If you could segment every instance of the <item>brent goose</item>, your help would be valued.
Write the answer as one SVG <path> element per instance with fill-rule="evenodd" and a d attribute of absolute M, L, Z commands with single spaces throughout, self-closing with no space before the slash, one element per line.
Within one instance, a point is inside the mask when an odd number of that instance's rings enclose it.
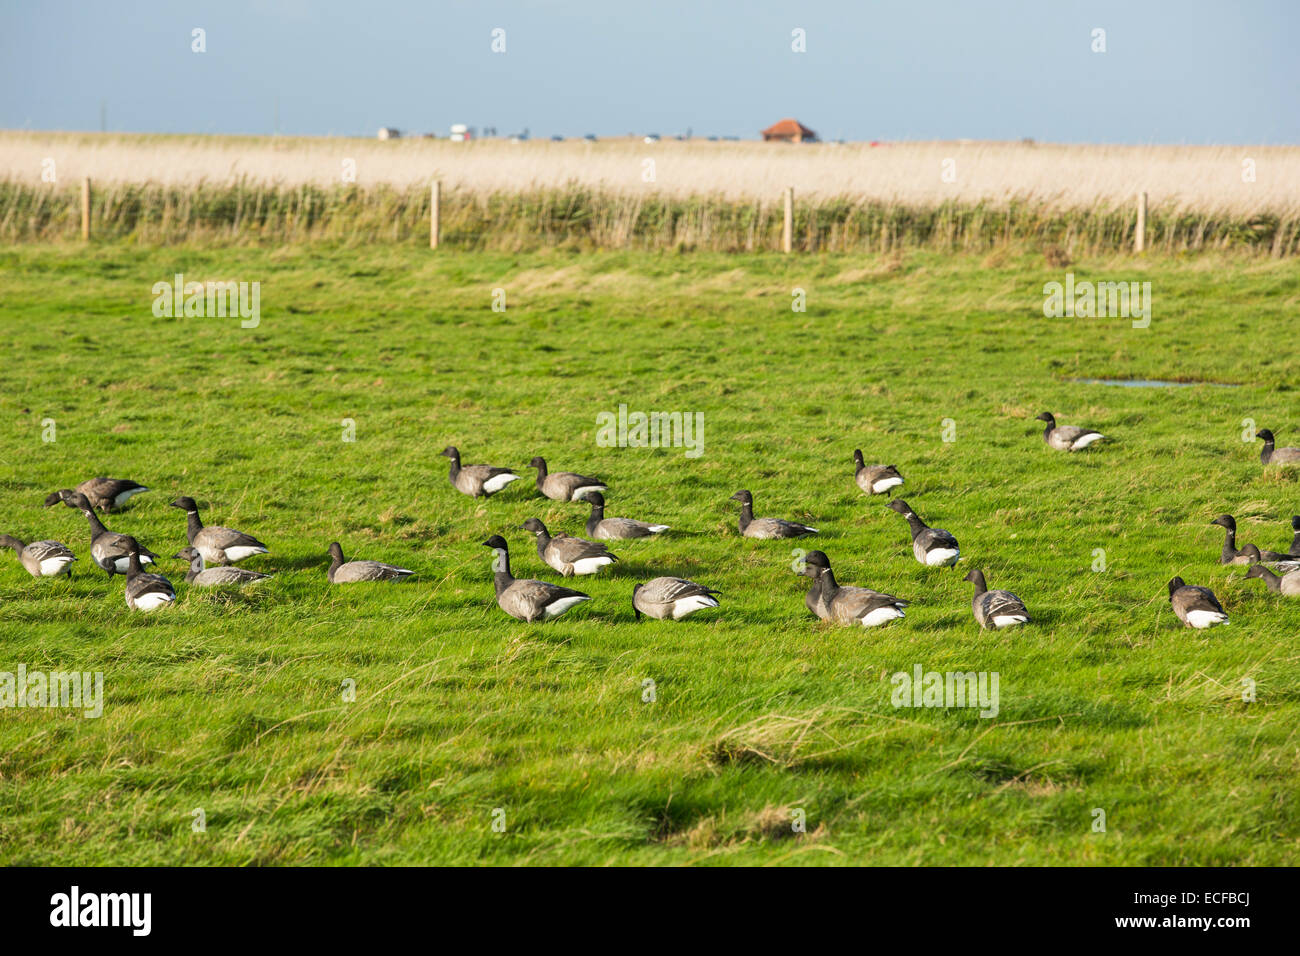
<path fill-rule="evenodd" d="M 507 542 L 499 535 L 494 535 L 482 544 L 494 550 L 494 584 L 497 603 L 504 612 L 518 620 L 529 622 L 558 617 L 577 604 L 590 600 L 590 596 L 570 588 L 537 580 L 515 578 L 511 575 Z"/>
<path fill-rule="evenodd" d="M 327 549 L 331 562 L 327 575 L 329 582 L 333 584 L 394 580 L 403 580 L 411 576 L 414 572 L 408 569 L 372 560 L 359 560 L 346 562 L 339 542 L 332 542 Z"/>
<path fill-rule="evenodd" d="M 451 459 L 449 478 L 452 486 L 463 493 L 472 497 L 488 497 L 501 490 L 520 477 L 507 468 L 478 464 L 461 466 L 459 450 L 453 446 L 449 446 L 440 454 Z"/>
<path fill-rule="evenodd" d="M 72 564 L 76 559 L 74 553 L 66 546 L 59 542 L 46 540 L 32 542 L 25 545 L 21 540 L 9 535 L 0 535 L 0 547 L 8 547 L 13 549 L 23 567 L 34 577 L 65 575 L 71 578 Z"/>
<path fill-rule="evenodd" d="M 860 624 L 866 627 L 875 627 L 905 616 L 904 609 L 910 602 L 868 588 L 838 586 L 828 558 L 823 551 L 814 550 L 804 557 L 804 568 L 800 573 L 813 579 L 813 584 L 805 599 L 806 606 L 819 618 L 844 623 Z"/>
<path fill-rule="evenodd" d="M 1300 596 L 1300 570 L 1293 570 L 1280 577 L 1276 574 L 1260 565 L 1256 564 L 1247 571 L 1246 578 L 1260 578 L 1264 580 L 1269 590 L 1290 597 Z"/>
<path fill-rule="evenodd" d="M 702 609 L 720 606 L 715 596 L 721 592 L 682 578 L 664 576 L 634 586 L 632 598 L 635 618 L 639 621 L 642 613 L 656 619 L 680 620 Z"/>
<path fill-rule="evenodd" d="M 617 556 L 608 551 L 605 545 L 561 534 L 552 537 L 540 519 L 530 518 L 520 527 L 535 534 L 539 557 L 548 565 L 565 576 L 594 574 L 603 567 L 618 560 Z"/>
<path fill-rule="evenodd" d="M 121 506 L 134 495 L 148 491 L 147 487 L 131 480 L 97 477 L 84 481 L 75 487 L 75 492 L 85 495 L 94 508 L 107 513 Z M 44 503 L 47 508 L 59 502 L 65 492 L 55 491 L 46 497 Z"/>
<path fill-rule="evenodd" d="M 242 532 L 218 526 L 204 526 L 201 522 L 195 500 L 189 497 L 181 497 L 171 503 L 172 507 L 187 511 L 187 541 L 204 557 L 206 564 L 223 565 L 238 562 L 254 555 L 267 553 L 267 547 L 255 538 Z"/>
<path fill-rule="evenodd" d="M 753 497 L 749 490 L 741 490 L 730 496 L 730 500 L 740 501 L 741 507 L 739 521 L 739 529 L 742 536 L 765 539 L 793 538 L 818 534 L 818 529 L 796 522 L 772 518 L 753 518 Z"/>
<path fill-rule="evenodd" d="M 1201 629 L 1228 623 L 1228 617 L 1218 600 L 1210 589 L 1204 587 L 1187 585 L 1181 577 L 1174 577 L 1168 584 L 1169 597 L 1175 614 L 1186 626 Z"/>
<path fill-rule="evenodd" d="M 908 522 L 912 535 L 914 556 L 919 563 L 929 566 L 949 566 L 955 564 L 960 556 L 959 546 L 955 537 L 945 529 L 928 527 L 912 510 L 906 502 L 900 499 L 890 501 L 887 507 L 903 515 Z"/>
<path fill-rule="evenodd" d="M 854 450 L 855 474 L 855 481 L 861 490 L 869 494 L 880 494 L 885 493 L 894 487 L 904 484 L 904 480 L 895 465 L 879 465 L 865 466 L 862 450 Z"/>
<path fill-rule="evenodd" d="M 186 547 L 172 557 L 190 562 L 190 568 L 185 577 L 185 581 L 190 584 L 204 587 L 231 584 L 240 585 L 266 579 L 271 575 L 244 568 L 229 566 L 206 567 L 202 554 L 192 547 Z"/>
<path fill-rule="evenodd" d="M 1252 563 L 1249 551 L 1254 551 L 1255 560 L 1260 560 L 1261 552 L 1249 545 L 1241 549 L 1235 548 L 1236 523 L 1232 515 L 1222 514 L 1209 524 L 1219 526 L 1225 529 L 1225 539 L 1218 563 L 1240 565 Z"/>
<path fill-rule="evenodd" d="M 58 493 L 66 506 L 80 510 L 88 521 L 91 537 L 91 555 L 96 564 L 107 573 L 110 578 L 116 573 L 127 574 L 130 562 L 130 555 L 126 542 L 136 540 L 128 536 L 109 531 L 94 512 L 92 505 L 85 495 L 65 489 Z M 152 551 L 137 544 L 140 562 L 144 564 L 152 564 L 157 557 Z"/>
<path fill-rule="evenodd" d="M 975 619 L 984 629 L 996 629 L 1028 623 L 1030 619 L 1024 603 L 1012 592 L 1005 590 L 987 591 L 985 576 L 981 570 L 972 570 L 963 579 L 975 585 L 972 607 Z"/>
<path fill-rule="evenodd" d="M 1287 561 L 1300 558 L 1300 515 L 1292 516 L 1291 523 L 1294 532 L 1293 539 L 1288 552 L 1278 552 L 1266 550 L 1261 551 L 1261 559 L 1268 562 Z"/>
<path fill-rule="evenodd" d="M 1047 423 L 1043 433 L 1043 439 L 1050 446 L 1056 449 L 1066 451 L 1077 451 L 1104 437 L 1101 433 L 1091 429 L 1087 429 L 1076 426 L 1056 426 L 1054 417 L 1051 413 L 1045 412 L 1035 417 Z"/>
<path fill-rule="evenodd" d="M 599 491 L 590 491 L 585 495 L 592 507 L 591 513 L 585 527 L 588 534 L 597 539 L 609 540 L 641 538 L 661 533 L 670 529 L 667 525 L 650 523 L 626 518 L 604 518 L 605 499 Z"/>
<path fill-rule="evenodd" d="M 583 498 L 587 492 L 608 490 L 606 484 L 598 479 L 584 476 L 570 472 L 560 472 L 549 475 L 546 461 L 542 457 L 538 456 L 531 459 L 529 466 L 538 470 L 536 486 L 543 495 L 553 500 L 566 501 L 574 501 Z"/>
<path fill-rule="evenodd" d="M 171 604 L 176 599 L 175 591 L 168 579 L 160 574 L 143 572 L 141 562 L 143 550 L 132 536 L 124 536 L 129 558 L 126 572 L 125 601 L 129 609 L 141 611 L 148 611 Z"/>
<path fill-rule="evenodd" d="M 1278 449 L 1274 448 L 1275 437 L 1270 429 L 1261 429 L 1256 432 L 1256 436 L 1264 441 L 1264 446 L 1259 457 L 1264 465 L 1273 464 L 1286 464 L 1300 462 L 1300 448 L 1286 447 Z"/>

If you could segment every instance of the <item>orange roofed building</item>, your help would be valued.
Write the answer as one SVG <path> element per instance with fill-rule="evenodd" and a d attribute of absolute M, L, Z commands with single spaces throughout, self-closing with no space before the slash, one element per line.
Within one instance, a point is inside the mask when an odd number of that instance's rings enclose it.
<path fill-rule="evenodd" d="M 792 118 L 785 118 L 761 132 L 764 141 L 774 141 L 800 143 L 817 141 L 816 133 Z"/>

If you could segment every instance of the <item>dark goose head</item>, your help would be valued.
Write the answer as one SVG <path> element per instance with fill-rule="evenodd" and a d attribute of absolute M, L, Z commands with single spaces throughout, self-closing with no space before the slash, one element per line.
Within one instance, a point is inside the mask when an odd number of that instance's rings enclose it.
<path fill-rule="evenodd" d="M 1176 576 L 1168 582 L 1168 591 L 1171 598 L 1179 589 L 1185 586 L 1185 582 L 1180 576 Z"/>

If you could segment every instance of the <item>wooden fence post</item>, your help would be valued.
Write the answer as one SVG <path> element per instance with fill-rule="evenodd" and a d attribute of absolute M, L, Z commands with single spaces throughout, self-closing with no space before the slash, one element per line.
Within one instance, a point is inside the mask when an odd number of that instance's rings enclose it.
<path fill-rule="evenodd" d="M 81 231 L 83 241 L 89 241 L 91 228 L 91 181 L 88 176 L 82 179 L 81 198 Z"/>
<path fill-rule="evenodd" d="M 440 241 L 440 212 L 441 190 L 439 180 L 433 180 L 431 188 L 430 248 L 437 249 Z"/>
<path fill-rule="evenodd" d="M 787 253 L 792 252 L 793 230 L 793 187 L 787 187 L 784 193 L 784 207 L 782 241 L 782 252 Z"/>
<path fill-rule="evenodd" d="M 1148 198 L 1148 194 L 1144 191 L 1138 194 L 1137 217 L 1137 222 L 1135 234 L 1135 252 L 1140 253 L 1144 251 Z"/>

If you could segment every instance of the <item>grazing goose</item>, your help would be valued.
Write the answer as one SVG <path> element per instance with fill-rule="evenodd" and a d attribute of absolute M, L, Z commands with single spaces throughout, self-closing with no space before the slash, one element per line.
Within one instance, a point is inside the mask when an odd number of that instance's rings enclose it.
<path fill-rule="evenodd" d="M 461 466 L 459 450 L 453 446 L 449 446 L 440 454 L 451 459 L 449 478 L 452 486 L 463 493 L 472 497 L 489 497 L 520 478 L 509 469 L 481 464 Z"/>
<path fill-rule="evenodd" d="M 928 527 L 912 510 L 906 502 L 900 499 L 890 501 L 887 507 L 903 515 L 908 522 L 912 535 L 914 556 L 919 563 L 928 566 L 950 566 L 955 564 L 960 556 L 959 546 L 955 537 L 945 529 Z"/>
<path fill-rule="evenodd" d="M 190 563 L 190 568 L 185 577 L 185 582 L 196 586 L 207 587 L 231 584 L 240 585 L 266 579 L 271 575 L 235 566 L 221 566 L 206 568 L 203 556 L 194 547 L 186 547 L 176 554 L 174 558 L 186 560 Z"/>
<path fill-rule="evenodd" d="M 886 493 L 889 489 L 904 484 L 904 480 L 895 465 L 879 465 L 865 466 L 863 452 L 859 449 L 854 451 L 855 473 L 855 481 L 861 490 L 869 494 L 879 494 Z"/>
<path fill-rule="evenodd" d="M 1280 577 L 1276 574 L 1260 565 L 1256 564 L 1250 567 L 1246 574 L 1246 578 L 1260 578 L 1264 580 L 1268 589 L 1283 596 L 1294 597 L 1300 596 L 1300 570 L 1293 570 Z"/>
<path fill-rule="evenodd" d="M 604 518 L 605 499 L 599 491 L 589 491 L 586 496 L 592 507 L 591 513 L 585 527 L 587 533 L 595 538 L 604 540 L 641 538 L 655 535 L 670 529 L 668 525 L 654 524 L 627 518 Z"/>
<path fill-rule="evenodd" d="M 22 541 L 9 535 L 0 535 L 0 547 L 8 547 L 13 549 L 23 567 L 34 577 L 65 575 L 71 578 L 72 564 L 76 559 L 74 553 L 66 546 L 59 542 L 46 540 L 42 541 L 34 541 L 25 545 Z"/>
<path fill-rule="evenodd" d="M 1024 603 L 1013 593 L 1006 590 L 987 591 L 985 576 L 981 570 L 972 570 L 963 579 L 975 585 L 972 607 L 975 619 L 984 629 L 996 629 L 1028 623 L 1030 619 Z"/>
<path fill-rule="evenodd" d="M 1056 426 L 1054 417 L 1051 413 L 1045 412 L 1035 417 L 1047 423 L 1043 433 L 1043 439 L 1050 446 L 1056 449 L 1066 451 L 1077 451 L 1104 437 L 1101 433 L 1091 429 L 1087 429 L 1076 426 Z"/>
<path fill-rule="evenodd" d="M 91 555 L 96 564 L 107 573 L 110 578 L 116 573 L 127 574 L 130 562 L 130 555 L 126 542 L 136 540 L 128 536 L 109 531 L 94 512 L 92 505 L 85 495 L 65 489 L 58 493 L 66 506 L 80 510 L 88 521 L 91 537 Z M 152 564 L 157 557 L 151 550 L 137 545 L 141 564 Z"/>
<path fill-rule="evenodd" d="M 1219 526 L 1225 529 L 1225 539 L 1221 552 L 1219 563 L 1224 564 L 1242 565 L 1252 563 L 1252 551 L 1254 561 L 1261 560 L 1262 553 L 1252 545 L 1248 545 L 1241 549 L 1235 548 L 1236 523 L 1232 515 L 1222 514 L 1209 524 Z"/>
<path fill-rule="evenodd" d="M 530 622 L 558 617 L 577 604 L 590 600 L 590 596 L 570 588 L 537 580 L 515 578 L 511 575 L 507 542 L 500 536 L 495 534 L 482 544 L 495 552 L 493 564 L 496 599 L 500 608 L 510 616 L 518 620 Z"/>
<path fill-rule="evenodd" d="M 657 619 L 680 620 L 702 609 L 718 607 L 719 603 L 715 596 L 721 592 L 682 578 L 672 577 L 658 577 L 647 582 L 635 585 L 632 598 L 635 618 L 639 621 L 642 614 Z"/>
<path fill-rule="evenodd" d="M 74 492 L 85 495 L 94 508 L 105 512 L 109 512 L 121 506 L 134 495 L 148 491 L 147 487 L 131 480 L 97 477 L 84 481 L 75 487 Z M 67 491 L 56 491 L 47 496 L 44 502 L 45 506 L 49 507 L 59 502 Z"/>
<path fill-rule="evenodd" d="M 867 588 L 838 586 L 828 558 L 823 551 L 812 551 L 805 556 L 802 574 L 813 579 L 814 583 L 805 598 L 806 606 L 819 618 L 847 624 L 860 624 L 865 627 L 875 627 L 905 616 L 904 609 L 910 602 Z"/>
<path fill-rule="evenodd" d="M 1261 552 L 1261 559 L 1267 562 L 1288 561 L 1300 558 L 1300 515 L 1292 516 L 1291 523 L 1294 533 L 1292 542 L 1288 552 L 1278 552 L 1266 550 Z"/>
<path fill-rule="evenodd" d="M 535 534 L 539 557 L 548 565 L 565 576 L 594 574 L 603 567 L 618 560 L 617 556 L 608 551 L 605 545 L 562 534 L 552 537 L 540 519 L 530 518 L 520 527 Z"/>
<path fill-rule="evenodd" d="M 1274 448 L 1275 437 L 1270 429 L 1261 429 L 1256 432 L 1257 437 L 1264 441 L 1264 446 L 1259 457 L 1264 465 L 1273 464 L 1290 464 L 1300 462 L 1300 448 L 1286 447 L 1279 449 Z"/>
<path fill-rule="evenodd" d="M 729 499 L 739 501 L 741 505 L 739 521 L 739 529 L 742 536 L 765 539 L 793 538 L 818 534 L 818 529 L 796 522 L 772 518 L 753 518 L 753 497 L 749 490 L 741 490 L 732 495 Z"/>
<path fill-rule="evenodd" d="M 1228 617 L 1218 600 L 1210 589 L 1204 587 L 1187 585 L 1181 577 L 1175 577 L 1167 584 L 1171 603 L 1176 616 L 1188 627 L 1203 629 L 1228 622 Z"/>
<path fill-rule="evenodd" d="M 341 547 L 337 541 L 328 546 L 328 553 L 332 561 L 327 574 L 330 584 L 365 582 L 389 580 L 403 580 L 411 576 L 414 572 L 408 569 L 372 560 L 345 561 Z"/>
<path fill-rule="evenodd" d="M 195 500 L 189 497 L 180 497 L 170 505 L 187 512 L 187 539 L 190 545 L 202 555 L 207 563 L 215 565 L 224 565 L 238 562 L 254 555 L 268 553 L 267 547 L 255 538 L 242 532 L 218 526 L 204 526 L 201 522 Z"/>
<path fill-rule="evenodd" d="M 536 486 L 543 495 L 553 500 L 566 501 L 574 501 L 582 499 L 588 492 L 602 492 L 607 489 L 606 484 L 598 479 L 584 476 L 569 472 L 548 473 L 547 463 L 542 457 L 538 456 L 531 459 L 529 466 L 538 470 Z"/>
<path fill-rule="evenodd" d="M 126 573 L 125 602 L 131 610 L 146 611 L 169 605 L 174 602 L 176 595 L 173 587 L 165 576 L 155 573 L 144 573 L 141 565 L 143 550 L 131 536 L 124 536 L 126 548 L 128 552 L 128 563 Z"/>

